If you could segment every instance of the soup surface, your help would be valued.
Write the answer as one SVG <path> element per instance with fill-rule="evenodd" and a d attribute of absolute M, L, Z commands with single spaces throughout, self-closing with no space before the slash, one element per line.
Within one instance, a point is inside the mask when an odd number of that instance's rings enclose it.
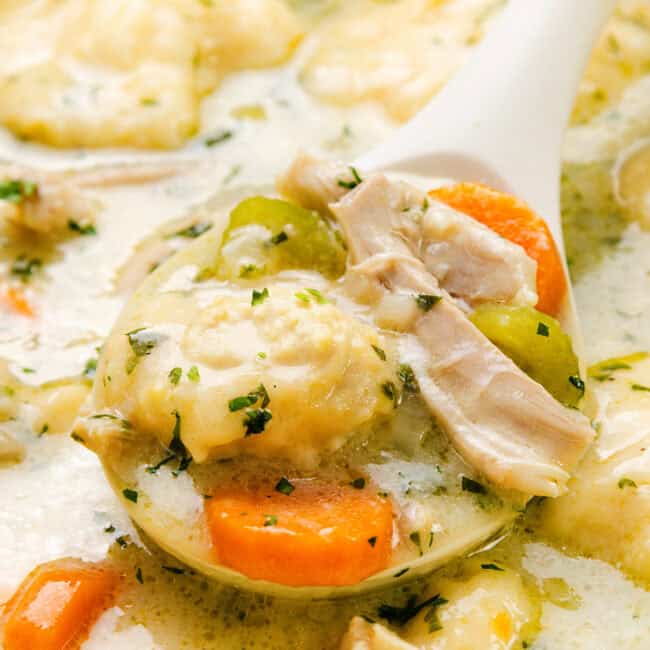
<path fill-rule="evenodd" d="M 0 200 L 0 599 L 7 601 L 34 566 L 63 557 L 106 563 L 123 577 L 116 598 L 81 642 L 84 649 L 337 648 L 360 637 L 371 648 L 643 649 L 650 639 L 650 549 L 647 542 L 650 517 L 650 263 L 650 8 L 645 0 L 622 0 L 595 50 L 578 95 L 564 150 L 562 205 L 568 262 L 582 327 L 587 390 L 584 406 L 598 433 L 563 497 L 533 500 L 500 541 L 470 557 L 453 561 L 431 576 L 344 599 L 310 601 L 252 593 L 214 582 L 164 552 L 129 520 L 123 503 L 109 486 L 97 456 L 70 436 L 79 412 L 85 410 L 94 377 L 107 375 L 97 358 L 123 308 L 141 283 L 173 254 L 217 234 L 233 206 L 250 196 L 274 196 L 276 180 L 303 149 L 324 159 L 353 160 L 414 114 L 451 76 L 502 8 L 501 0 L 352 0 L 303 0 L 225 3 L 182 0 L 89 3 L 40 1 L 4 3 L 0 11 L 0 152 L 0 178 L 28 178 L 34 168 L 43 187 L 51 182 L 54 207 L 41 213 L 21 213 L 11 201 Z M 180 488 L 158 494 L 175 513 L 193 511 L 195 498 L 189 473 L 162 465 L 159 478 Z M 145 474 L 155 497 L 155 475 Z M 432 481 L 423 468 L 421 476 L 406 479 Z"/>

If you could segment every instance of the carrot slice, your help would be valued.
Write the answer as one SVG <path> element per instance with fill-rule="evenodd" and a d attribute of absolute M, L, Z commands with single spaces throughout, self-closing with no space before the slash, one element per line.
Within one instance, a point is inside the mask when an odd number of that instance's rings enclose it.
<path fill-rule="evenodd" d="M 9 287 L 5 294 L 7 302 L 14 311 L 22 315 L 30 318 L 35 316 L 35 312 L 22 291 L 16 287 Z"/>
<path fill-rule="evenodd" d="M 307 480 L 295 480 L 287 486 L 295 488 L 288 494 L 272 489 L 238 492 L 232 491 L 214 495 L 206 504 L 208 522 L 214 550 L 219 562 L 254 579 L 261 579 L 292 586 L 354 584 L 386 567 L 391 556 L 392 512 L 390 501 L 378 497 L 367 489 L 358 490 L 351 487 L 319 483 Z"/>
<path fill-rule="evenodd" d="M 89 564 L 76 560 L 59 560 L 41 565 L 28 575 L 4 607 L 4 650 L 62 650 L 85 633 L 103 610 L 109 606 L 117 583 L 117 577 L 115 573 L 101 566 Z"/>
<path fill-rule="evenodd" d="M 560 256 L 552 236 L 544 220 L 534 213 L 523 201 L 480 184 L 462 183 L 429 191 L 430 196 L 479 221 L 506 239 L 521 246 L 529 256 L 537 262 L 537 273 L 536 280 L 538 297 L 537 310 L 552 315 L 556 315 L 566 292 L 566 280 Z"/>

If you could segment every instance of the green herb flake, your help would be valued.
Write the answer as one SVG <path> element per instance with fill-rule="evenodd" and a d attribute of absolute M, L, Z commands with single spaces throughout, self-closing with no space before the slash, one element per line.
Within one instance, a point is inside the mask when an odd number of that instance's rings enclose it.
<path fill-rule="evenodd" d="M 264 288 L 264 289 L 260 291 L 254 288 L 252 292 L 251 302 L 251 306 L 256 306 L 263 303 L 269 297 L 269 293 L 268 288 Z"/>
<path fill-rule="evenodd" d="M 187 378 L 191 381 L 197 384 L 200 380 L 200 373 L 198 368 L 195 364 L 188 370 L 187 374 Z"/>
<path fill-rule="evenodd" d="M 484 495 L 487 494 L 487 489 L 480 483 L 466 476 L 462 476 L 461 481 L 461 486 L 462 490 L 468 492 L 476 494 L 480 494 Z"/>
<path fill-rule="evenodd" d="M 240 278 L 244 278 L 249 277 L 253 275 L 258 271 L 258 267 L 253 264 L 247 264 L 240 267 L 239 276 Z"/>
<path fill-rule="evenodd" d="M 540 321 L 539 323 L 538 321 L 536 333 L 541 336 L 545 337 L 549 337 L 549 327 L 544 323 Z"/>
<path fill-rule="evenodd" d="M 82 236 L 92 236 L 97 234 L 96 228 L 94 224 L 90 222 L 85 223 L 81 223 L 71 219 L 69 219 L 67 223 L 68 229 L 73 232 Z"/>
<path fill-rule="evenodd" d="M 76 442 L 85 445 L 85 441 L 82 436 L 80 436 L 76 431 L 72 431 L 70 435 L 70 438 Z"/>
<path fill-rule="evenodd" d="M 185 228 L 175 232 L 172 236 L 176 237 L 193 238 L 197 238 L 204 233 L 211 229 L 214 225 L 210 222 L 197 222 Z"/>
<path fill-rule="evenodd" d="M 223 130 L 208 138 L 204 140 L 205 147 L 212 147 L 228 140 L 233 137 L 234 133 L 230 130 Z"/>
<path fill-rule="evenodd" d="M 386 355 L 385 351 L 381 348 L 375 345 L 371 345 L 372 348 L 379 358 L 380 360 L 385 361 L 386 361 Z"/>
<path fill-rule="evenodd" d="M 384 395 L 393 402 L 393 406 L 396 408 L 399 402 L 399 393 L 394 383 L 390 381 L 381 384 L 381 389 Z"/>
<path fill-rule="evenodd" d="M 311 288 L 307 288 L 306 291 L 311 297 L 313 297 L 318 304 L 325 304 L 330 302 L 321 292 L 315 289 Z"/>
<path fill-rule="evenodd" d="M 171 566 L 163 565 L 162 564 L 161 568 L 166 571 L 173 574 L 178 575 L 183 575 L 185 574 L 185 570 L 181 568 Z"/>
<path fill-rule="evenodd" d="M 361 177 L 355 167 L 350 166 L 349 169 L 352 176 L 352 180 L 348 181 L 342 179 L 338 179 L 337 182 L 338 186 L 347 189 L 353 189 L 360 185 L 363 181 Z"/>
<path fill-rule="evenodd" d="M 583 380 L 577 375 L 571 375 L 568 379 L 571 384 L 583 394 L 585 390 L 585 384 Z"/>
<path fill-rule="evenodd" d="M 412 543 L 418 548 L 420 556 L 422 556 L 423 555 L 420 532 L 418 531 L 414 531 L 410 533 L 409 538 Z"/>
<path fill-rule="evenodd" d="M 267 354 L 264 352 L 258 352 L 256 356 L 260 359 L 264 360 L 265 359 L 267 358 Z"/>
<path fill-rule="evenodd" d="M 417 379 L 411 366 L 407 364 L 400 364 L 398 370 L 398 377 L 402 383 L 405 391 L 412 393 L 418 393 L 420 389 Z"/>
<path fill-rule="evenodd" d="M 16 258 L 11 266 L 10 271 L 12 274 L 21 278 L 25 281 L 31 278 L 34 273 L 35 272 L 42 267 L 42 260 L 38 258 L 29 258 L 26 254 L 21 254 Z"/>
<path fill-rule="evenodd" d="M 270 410 L 263 408 L 258 408 L 256 409 L 251 409 L 247 410 L 243 422 L 245 429 L 245 436 L 261 434 L 265 429 L 266 425 L 272 418 L 272 414 Z"/>
<path fill-rule="evenodd" d="M 504 570 L 503 568 L 493 563 L 484 563 L 486 564 L 481 564 L 481 568 L 485 570 L 489 570 L 503 572 Z"/>
<path fill-rule="evenodd" d="M 41 428 L 38 434 L 39 438 L 40 437 L 49 431 L 49 425 L 48 423 L 44 423 Z"/>
<path fill-rule="evenodd" d="M 86 363 L 82 372 L 82 375 L 90 379 L 94 379 L 96 372 L 98 361 L 97 359 L 88 359 Z"/>
<path fill-rule="evenodd" d="M 14 179 L 0 182 L 0 199 L 15 204 L 20 204 L 25 200 L 35 195 L 38 191 L 38 187 L 36 183 L 29 181 L 17 179 Z"/>
<path fill-rule="evenodd" d="M 428 294 L 418 294 L 415 296 L 415 300 L 419 308 L 426 313 L 442 300 L 442 297 L 440 296 Z"/>
<path fill-rule="evenodd" d="M 182 369 L 179 367 L 174 367 L 169 371 L 168 376 L 169 380 L 173 385 L 177 385 L 180 381 L 182 376 Z"/>
<path fill-rule="evenodd" d="M 160 461 L 154 465 L 146 467 L 146 471 L 151 474 L 156 474 L 160 468 L 176 458 L 177 457 L 172 454 L 165 457 Z"/>
<path fill-rule="evenodd" d="M 129 543 L 129 542 L 126 536 L 120 536 L 115 539 L 116 543 L 123 549 L 127 547 Z"/>
<path fill-rule="evenodd" d="M 295 490 L 295 486 L 286 478 L 282 477 L 275 486 L 276 491 L 288 496 Z"/>
<path fill-rule="evenodd" d="M 634 384 L 631 384 L 631 389 L 635 391 L 648 392 L 650 392 L 650 386 L 648 386 L 636 383 L 632 383 Z"/>
<path fill-rule="evenodd" d="M 278 233 L 270 238 L 269 243 L 272 245 L 278 245 L 282 243 L 287 241 L 289 238 L 286 232 L 283 230 Z"/>
<path fill-rule="evenodd" d="M 138 493 L 136 490 L 128 489 L 130 488 L 125 488 L 122 492 L 123 496 L 128 500 L 134 503 L 138 503 Z"/>
<path fill-rule="evenodd" d="M 278 519 L 276 515 L 265 515 L 264 526 L 264 527 L 268 527 L 275 526 L 277 523 Z"/>
<path fill-rule="evenodd" d="M 366 483 L 365 477 L 364 479 L 362 476 L 351 481 L 350 484 L 353 487 L 360 490 L 364 488 Z"/>
<path fill-rule="evenodd" d="M 230 412 L 235 412 L 254 405 L 261 399 L 261 408 L 264 409 L 270 404 L 270 398 L 264 385 L 260 384 L 257 388 L 246 395 L 236 397 L 230 400 L 228 404 Z"/>
<path fill-rule="evenodd" d="M 115 529 L 114 525 L 110 524 L 108 526 L 103 529 L 105 533 L 109 533 L 108 534 L 115 532 L 116 529 Z"/>
<path fill-rule="evenodd" d="M 411 596 L 405 606 L 399 607 L 383 604 L 378 609 L 378 615 L 394 625 L 402 626 L 419 614 L 419 612 L 427 608 L 429 610 L 424 619 L 429 623 L 430 631 L 434 631 L 440 627 L 431 630 L 432 619 L 434 618 L 437 608 L 449 602 L 438 594 L 437 594 L 417 605 L 417 596 Z"/>
<path fill-rule="evenodd" d="M 374 548 L 376 544 L 377 540 L 377 536 L 373 536 L 369 538 L 368 539 L 367 541 L 370 546 Z"/>
<path fill-rule="evenodd" d="M 21 371 L 26 374 L 33 374 L 36 372 L 35 369 L 28 367 L 25 367 L 21 368 Z"/>
<path fill-rule="evenodd" d="M 618 486 L 620 489 L 624 489 L 626 487 L 631 487 L 636 488 L 637 486 L 636 482 L 631 479 L 627 478 L 623 477 L 625 478 L 621 478 L 618 482 Z"/>
<path fill-rule="evenodd" d="M 145 583 L 144 582 L 142 571 L 140 567 L 138 567 L 135 574 L 136 580 L 141 584 Z"/>
<path fill-rule="evenodd" d="M 407 567 L 403 569 L 397 572 L 397 573 L 393 575 L 394 578 L 398 578 L 405 574 L 409 571 L 409 567 Z"/>
<path fill-rule="evenodd" d="M 302 302 L 307 303 L 311 302 L 310 301 L 309 297 L 306 293 L 302 292 L 297 292 L 293 295 Z"/>

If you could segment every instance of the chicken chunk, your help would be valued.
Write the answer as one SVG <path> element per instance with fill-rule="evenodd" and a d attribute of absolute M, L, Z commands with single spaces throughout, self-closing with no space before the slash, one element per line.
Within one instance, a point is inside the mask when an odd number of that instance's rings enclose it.
<path fill-rule="evenodd" d="M 455 447 L 474 467 L 499 486 L 538 495 L 557 496 L 565 491 L 568 471 L 581 457 L 594 434 L 586 418 L 577 412 L 564 407 L 524 373 L 473 326 L 451 298 L 442 291 L 437 282 L 394 228 L 402 219 L 400 208 L 404 194 L 403 185 L 389 182 L 383 175 L 374 175 L 330 208 L 344 230 L 352 258 L 358 265 L 356 271 L 376 276 L 390 292 L 411 295 L 421 301 L 421 313 L 406 327 L 414 336 L 406 338 L 400 347 L 403 360 L 411 364 L 419 382 L 423 398 L 437 419 L 442 423 Z"/>
<path fill-rule="evenodd" d="M 428 271 L 434 275 L 442 288 L 471 307 L 487 302 L 497 302 L 520 306 L 536 304 L 536 264 L 521 247 L 508 241 L 472 218 L 431 199 L 415 187 L 402 183 L 396 183 L 402 190 L 396 197 L 395 212 L 390 228 L 407 243 L 410 251 L 423 261 Z M 300 155 L 279 183 L 279 190 L 305 207 L 326 212 L 329 204 L 340 199 L 352 189 L 361 177 L 354 168 L 338 163 L 324 162 L 307 155 Z"/>

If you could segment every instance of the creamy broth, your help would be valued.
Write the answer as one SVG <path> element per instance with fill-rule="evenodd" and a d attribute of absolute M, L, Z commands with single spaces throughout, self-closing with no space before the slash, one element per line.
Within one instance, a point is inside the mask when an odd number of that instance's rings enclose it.
<path fill-rule="evenodd" d="M 285 601 L 242 592 L 209 581 L 164 553 L 133 526 L 105 479 L 96 456 L 69 438 L 70 425 L 89 388 L 93 360 L 129 296 L 149 270 L 192 239 L 171 236 L 195 223 L 213 220 L 245 196 L 272 192 L 276 178 L 302 148 L 326 157 L 350 161 L 379 141 L 439 87 L 462 60 L 501 3 L 457 0 L 431 21 L 427 31 L 413 25 L 426 3 L 411 2 L 293 2 L 308 33 L 290 61 L 278 67 L 231 74 L 201 104 L 200 132 L 177 151 L 54 149 L 17 139 L 7 130 L 0 130 L 0 159 L 47 168 L 85 171 L 107 163 L 171 167 L 175 173 L 153 181 L 92 188 L 87 192 L 101 204 L 96 219 L 97 235 L 78 235 L 45 244 L 28 235 L 16 241 L 4 233 L 0 250 L 0 282 L 15 281 L 12 266 L 20 255 L 42 259 L 23 286 L 37 316 L 31 320 L 3 309 L 0 315 L 0 380 L 0 409 L 15 417 L 1 424 L 27 449 L 24 461 L 0 466 L 0 601 L 7 599 L 34 565 L 68 555 L 94 561 L 107 557 L 126 577 L 116 605 L 101 617 L 82 647 L 91 650 L 135 650 L 185 648 L 337 648 L 352 616 L 362 614 L 376 620 L 380 603 L 404 604 L 410 594 L 423 594 L 427 580 L 366 596 L 330 602 Z M 649 108 L 650 19 L 645 3 L 624 1 L 597 53 L 582 88 L 566 142 L 562 197 L 567 250 L 589 366 L 607 358 L 650 350 L 650 234 L 643 229 L 644 219 L 617 203 L 615 175 L 624 152 L 650 135 Z M 602 435 L 580 469 L 570 493 L 553 504 L 534 505 L 505 541 L 480 556 L 482 563 L 498 563 L 522 574 L 531 609 L 524 646 L 535 650 L 603 648 L 643 649 L 650 639 L 650 561 L 642 550 L 626 561 L 627 548 L 616 537 L 643 539 L 648 532 L 634 520 L 649 521 L 649 479 L 642 460 L 634 479 L 638 494 L 618 486 L 629 470 L 601 459 L 608 438 Z M 650 362 L 643 361 L 589 384 L 602 405 L 595 419 L 615 432 L 627 413 L 638 437 L 625 438 L 623 461 L 635 457 L 650 432 L 650 394 L 631 386 L 650 386 Z M 393 16 L 414 32 L 413 45 L 445 33 L 426 63 L 433 70 L 423 89 L 412 81 L 418 70 L 408 60 L 417 54 L 406 47 L 403 77 L 388 62 L 368 57 L 356 63 L 354 47 L 336 48 L 370 11 L 379 35 Z M 452 563 L 430 581 L 454 580 L 460 592 L 477 565 L 472 559 Z M 598 512 L 600 498 L 625 512 L 620 536 L 601 521 L 618 515 Z M 355 84 L 355 74 L 374 79 L 376 86 Z M 603 545 L 589 543 L 590 536 L 605 536 Z M 627 74 L 613 73 L 629 60 Z M 414 83 L 392 95 L 408 79 Z M 620 43 L 634 43 L 622 54 Z"/>

